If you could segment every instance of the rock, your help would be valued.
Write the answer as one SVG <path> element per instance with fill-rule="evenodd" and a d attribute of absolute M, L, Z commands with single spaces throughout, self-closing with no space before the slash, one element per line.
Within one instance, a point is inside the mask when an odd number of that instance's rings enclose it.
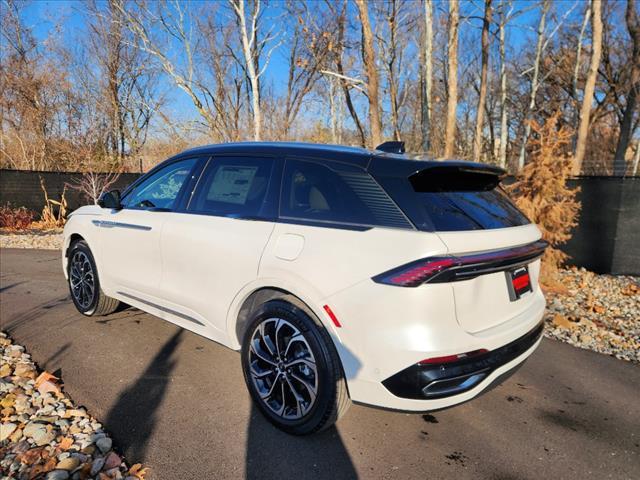
<path fill-rule="evenodd" d="M 10 365 L 7 363 L 3 363 L 0 367 L 0 378 L 2 377 L 6 377 L 12 374 L 12 370 Z"/>
<path fill-rule="evenodd" d="M 83 409 L 70 409 L 66 411 L 65 418 L 76 417 L 83 417 L 87 416 L 86 411 Z"/>
<path fill-rule="evenodd" d="M 557 326 L 563 328 L 570 329 L 574 328 L 576 324 L 575 323 L 568 320 L 565 316 L 560 314 L 556 314 L 553 318 L 553 323 Z"/>
<path fill-rule="evenodd" d="M 18 376 L 23 377 L 35 378 L 36 374 L 35 370 L 31 364 L 25 363 L 18 363 L 14 370 L 14 375 Z"/>
<path fill-rule="evenodd" d="M 51 442 L 56 436 L 56 432 L 50 425 L 40 424 L 42 423 L 29 422 L 25 427 L 23 432 L 26 437 L 32 439 L 36 445 L 40 446 L 45 445 Z"/>
<path fill-rule="evenodd" d="M 112 446 L 112 441 L 110 438 L 106 437 L 101 437 L 103 438 L 99 438 L 96 442 L 96 445 L 102 453 L 106 453 L 111 450 Z"/>
<path fill-rule="evenodd" d="M 78 467 L 80 464 L 80 460 L 76 458 L 72 457 L 68 457 L 61 460 L 60 460 L 56 466 L 56 469 L 71 471 Z"/>
<path fill-rule="evenodd" d="M 3 441 L 13 434 L 17 427 L 17 424 L 13 423 L 4 423 L 0 425 L 0 441 Z"/>
<path fill-rule="evenodd" d="M 105 470 L 109 470 L 114 468 L 119 467 L 122 461 L 121 459 L 115 452 L 111 452 L 105 457 L 105 461 L 103 469 Z"/>
<path fill-rule="evenodd" d="M 48 473 L 46 477 L 46 480 L 66 480 L 70 477 L 68 471 L 64 470 L 53 470 Z"/>
<path fill-rule="evenodd" d="M 98 458 L 93 461 L 90 472 L 90 475 L 93 476 L 97 475 L 102 469 L 105 463 L 105 459 L 103 458 Z"/>

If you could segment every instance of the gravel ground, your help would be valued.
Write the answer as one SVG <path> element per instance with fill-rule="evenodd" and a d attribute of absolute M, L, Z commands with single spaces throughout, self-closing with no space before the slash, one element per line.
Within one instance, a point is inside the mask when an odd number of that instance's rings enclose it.
<path fill-rule="evenodd" d="M 19 232 L 0 229 L 0 248 L 24 248 L 35 249 L 58 250 L 62 248 L 62 231 L 50 230 L 51 231 L 29 230 Z"/>
<path fill-rule="evenodd" d="M 22 346 L 14 344 L 4 333 L 0 331 L 0 479 L 85 480 L 89 479 L 102 480 L 114 479 L 143 480 L 144 469 L 138 464 L 129 469 L 119 455 L 112 450 L 112 441 L 104 431 L 101 424 L 87 413 L 84 408 L 78 407 L 65 395 L 57 378 L 46 372 L 39 374 L 29 355 Z"/>
<path fill-rule="evenodd" d="M 614 356 L 619 359 L 640 363 L 640 277 L 624 276 L 598 275 L 583 269 L 572 268 L 560 272 L 561 283 L 567 291 L 547 291 L 546 336 L 557 339 L 575 346 Z"/>

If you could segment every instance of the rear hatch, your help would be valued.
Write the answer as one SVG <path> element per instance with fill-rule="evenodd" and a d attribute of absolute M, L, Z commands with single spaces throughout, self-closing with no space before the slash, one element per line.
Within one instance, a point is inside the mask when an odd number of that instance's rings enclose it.
<path fill-rule="evenodd" d="M 446 269 L 426 281 L 435 282 L 450 282 L 454 291 L 457 321 L 467 332 L 474 333 L 496 326 L 517 316 L 532 306 L 538 286 L 539 258 L 546 245 L 540 241 L 540 232 L 513 204 L 500 185 L 504 171 L 496 167 L 468 162 L 430 162 L 406 160 L 402 161 L 397 158 L 374 157 L 369 170 L 404 211 L 418 229 L 437 233 L 448 249 Z"/>

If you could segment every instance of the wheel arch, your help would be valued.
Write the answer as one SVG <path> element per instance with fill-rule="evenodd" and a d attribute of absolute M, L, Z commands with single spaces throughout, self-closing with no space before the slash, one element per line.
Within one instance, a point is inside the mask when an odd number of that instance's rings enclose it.
<path fill-rule="evenodd" d="M 227 330 L 232 348 L 239 349 L 242 343 L 244 334 L 250 320 L 250 314 L 260 305 L 270 300 L 283 299 L 304 311 L 319 322 L 319 326 L 325 329 L 334 343 L 334 347 L 337 347 L 336 343 L 340 341 L 338 334 L 325 316 L 324 312 L 319 308 L 314 308 L 317 302 L 313 302 L 312 298 L 286 286 L 280 285 L 255 285 L 251 288 L 246 288 L 236 296 L 234 303 L 230 309 L 229 316 L 227 320 Z"/>

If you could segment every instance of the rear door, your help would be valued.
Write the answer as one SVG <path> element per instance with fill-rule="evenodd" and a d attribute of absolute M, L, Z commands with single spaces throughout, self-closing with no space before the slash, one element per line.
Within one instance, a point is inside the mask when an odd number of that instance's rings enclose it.
<path fill-rule="evenodd" d="M 202 174 L 184 212 L 168 219 L 163 231 L 161 242 L 163 264 L 161 286 L 163 298 L 183 309 L 184 313 L 202 326 L 212 327 L 211 336 L 218 340 L 225 340 L 219 336 L 226 335 L 226 316 L 228 308 L 236 294 L 247 284 L 256 278 L 261 255 L 274 227 L 274 218 L 277 211 L 277 191 L 276 172 L 281 168 L 279 159 L 265 156 L 224 155 L 212 157 Z"/>
<path fill-rule="evenodd" d="M 399 202 L 406 206 L 416 225 L 423 230 L 435 232 L 447 247 L 448 255 L 457 257 L 507 250 L 532 243 L 541 238 L 540 231 L 515 206 L 499 185 L 501 171 L 483 165 L 458 163 L 450 165 L 444 163 L 415 171 L 403 178 L 380 178 Z M 476 333 L 513 319 L 541 301 L 538 283 L 540 260 L 531 260 L 522 266 L 522 262 L 468 279 L 451 282 L 455 298 L 457 319 L 461 326 L 470 333 Z M 514 295 L 514 285 L 521 289 Z"/>

